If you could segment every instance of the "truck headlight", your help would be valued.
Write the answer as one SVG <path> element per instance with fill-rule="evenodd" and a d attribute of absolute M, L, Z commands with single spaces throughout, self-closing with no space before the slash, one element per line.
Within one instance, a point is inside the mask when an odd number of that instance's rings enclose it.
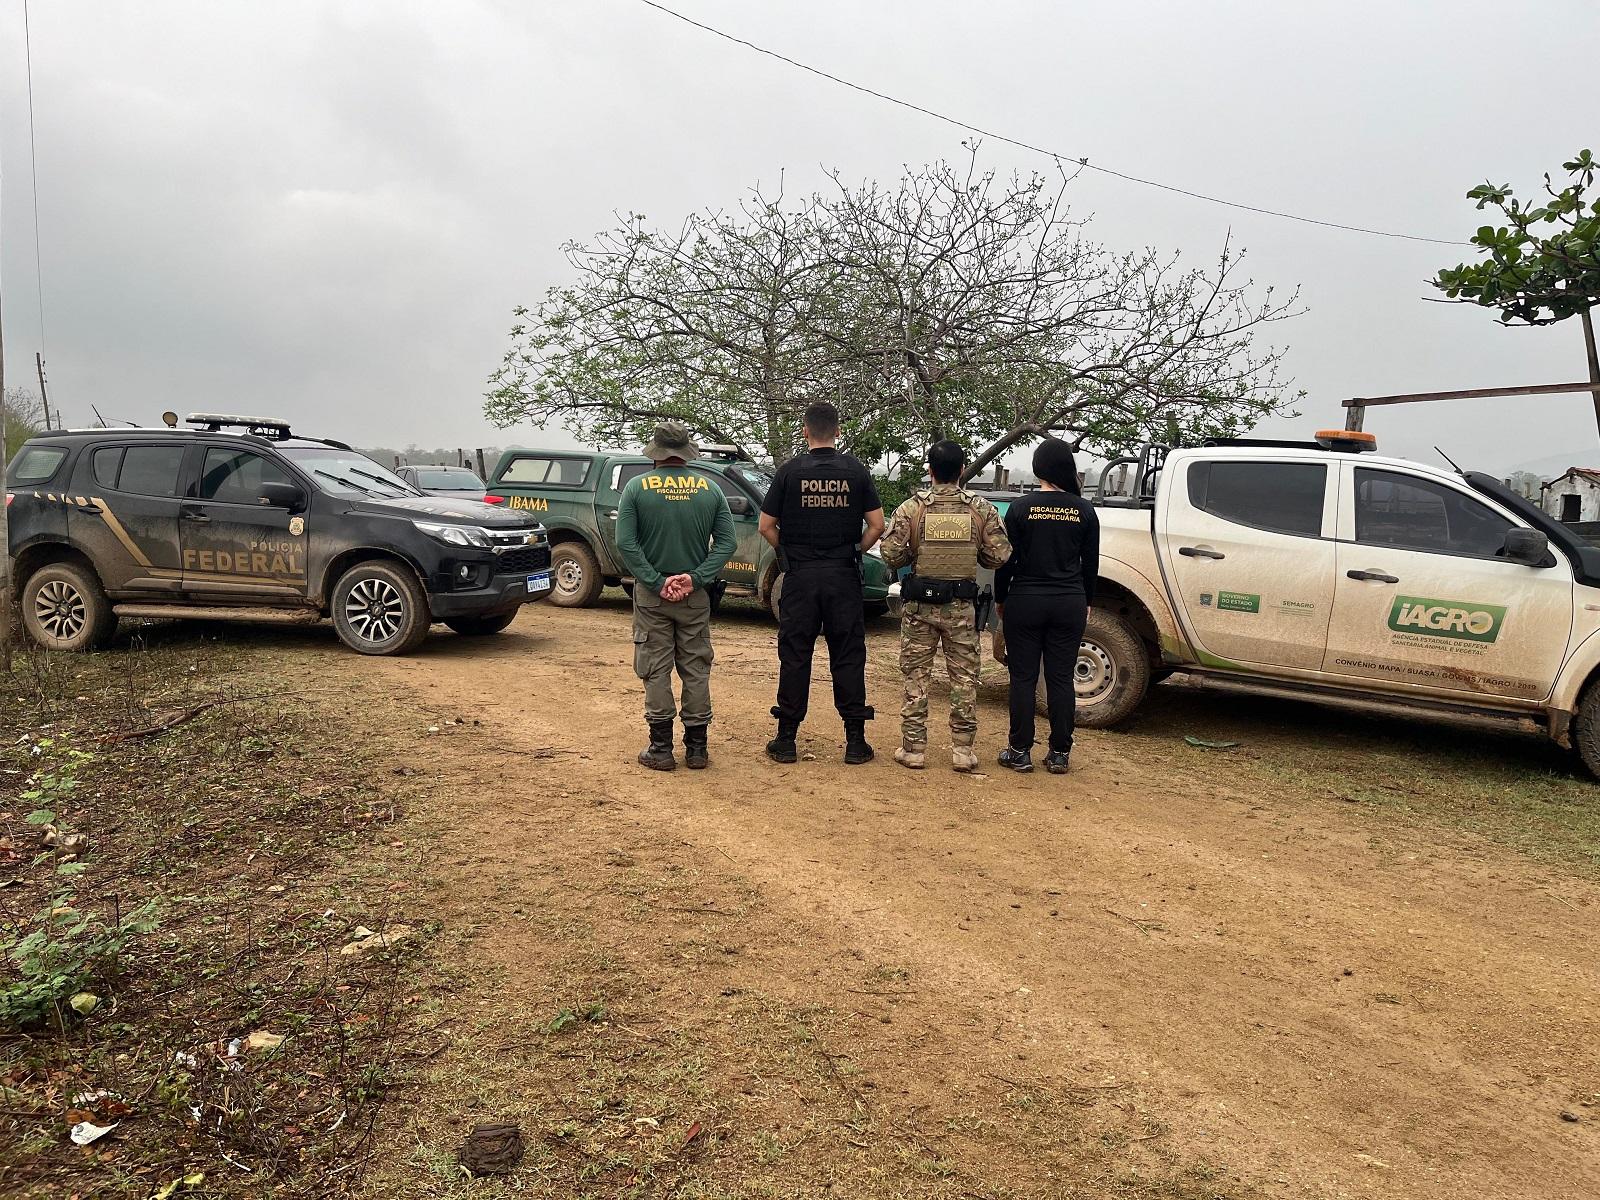
<path fill-rule="evenodd" d="M 436 523 L 416 520 L 412 522 L 418 530 L 436 539 L 451 545 L 479 548 L 490 548 L 492 544 L 488 535 L 484 529 L 477 527 Z"/>

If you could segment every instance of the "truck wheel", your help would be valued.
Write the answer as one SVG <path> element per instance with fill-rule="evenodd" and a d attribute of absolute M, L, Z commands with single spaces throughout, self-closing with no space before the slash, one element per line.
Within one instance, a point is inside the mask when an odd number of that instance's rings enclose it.
<path fill-rule="evenodd" d="M 889 612 L 890 606 L 887 601 L 866 601 L 864 605 L 864 615 L 867 620 L 875 620 L 881 618 Z"/>
<path fill-rule="evenodd" d="M 784 575 L 775 569 L 769 574 L 769 581 L 763 595 L 763 602 L 768 611 L 775 620 L 780 617 L 781 597 L 784 584 Z"/>
<path fill-rule="evenodd" d="M 70 561 L 45 565 L 29 577 L 22 591 L 22 622 L 29 636 L 44 649 L 72 652 L 95 649 L 109 641 L 117 628 L 117 617 L 98 579 L 91 570 Z"/>
<path fill-rule="evenodd" d="M 583 542 L 566 542 L 553 547 L 551 558 L 554 588 L 549 597 L 551 603 L 561 607 L 588 607 L 593 605 L 600 596 L 604 583 L 598 563 L 592 551 Z"/>
<path fill-rule="evenodd" d="M 333 590 L 331 605 L 333 622 L 340 639 L 353 650 L 367 655 L 395 655 L 408 653 L 419 647 L 427 637 L 431 621 L 426 595 L 411 569 L 386 560 L 369 560 L 354 565 L 341 576 Z"/>
<path fill-rule="evenodd" d="M 504 630 L 513 623 L 517 615 L 516 609 L 507 612 L 481 617 L 462 617 L 447 619 L 444 624 L 459 635 L 466 636 L 484 636 L 496 634 Z"/>
<path fill-rule="evenodd" d="M 1582 764 L 1593 777 L 1600 778 L 1600 682 L 1588 686 L 1579 704 L 1571 731 L 1571 742 Z"/>
<path fill-rule="evenodd" d="M 1116 724 L 1130 716 L 1143 700 L 1149 688 L 1151 671 L 1149 655 L 1144 643 L 1126 622 L 1117 616 L 1094 611 L 1089 618 L 1075 667 L 1074 681 L 1077 703 L 1077 726 L 1089 728 L 1105 728 Z"/>

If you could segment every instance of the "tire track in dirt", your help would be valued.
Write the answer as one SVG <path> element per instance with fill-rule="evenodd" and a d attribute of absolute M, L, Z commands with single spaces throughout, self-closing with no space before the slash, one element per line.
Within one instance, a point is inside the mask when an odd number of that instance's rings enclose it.
<path fill-rule="evenodd" d="M 482 720 L 481 735 L 439 743 L 439 759 L 479 779 L 487 801 L 519 775 L 519 752 L 561 751 L 539 768 L 540 792 L 461 814 L 495 850 L 458 882 L 464 894 L 501 895 L 538 838 L 570 837 L 575 868 L 616 839 L 619 804 L 641 845 L 686 847 L 700 876 L 742 875 L 758 888 L 768 913 L 741 924 L 767 939 L 731 971 L 813 1003 L 849 1006 L 840 983 L 864 961 L 903 965 L 915 993 L 896 1000 L 893 1034 L 874 1033 L 879 1066 L 923 1104 L 969 1084 L 974 1067 L 1064 1081 L 1130 1080 L 1171 1129 L 1167 1149 L 1222 1161 L 1268 1190 L 1320 1196 L 1547 1196 L 1600 1190 L 1600 1119 L 1563 1123 L 1556 1114 L 1600 1089 L 1600 937 L 1589 922 L 1597 890 L 1457 838 L 1412 836 L 1400 856 L 1372 850 L 1362 816 L 1301 795 L 1243 795 L 1236 781 L 1185 776 L 1167 764 L 1129 761 L 1115 734 L 1085 734 L 1070 777 L 993 777 L 841 766 L 823 670 L 805 735 L 816 760 L 781 768 L 762 758 L 774 673 L 769 628 L 752 617 L 719 621 L 712 771 L 655 777 L 632 764 L 643 729 L 624 611 L 616 605 L 579 613 L 535 606 L 505 636 L 468 647 L 441 634 L 415 659 L 367 661 L 392 688 L 397 715 L 419 703 Z M 872 686 L 880 751 L 893 742 L 893 626 L 875 631 Z M 539 971 L 491 907 L 486 943 L 515 976 Z M 986 764 L 1001 744 L 1004 711 L 984 700 L 979 745 Z M 614 799 L 586 829 L 583 812 L 543 792 Z M 351 673 L 355 661 L 327 654 L 330 673 Z"/>

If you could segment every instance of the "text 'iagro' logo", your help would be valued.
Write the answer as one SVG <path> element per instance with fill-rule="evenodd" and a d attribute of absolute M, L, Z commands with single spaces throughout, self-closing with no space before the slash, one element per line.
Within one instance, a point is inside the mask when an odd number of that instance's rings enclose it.
<path fill-rule="evenodd" d="M 1387 624 L 1393 631 L 1489 643 L 1496 641 L 1506 612 L 1506 607 L 1450 600 L 1397 596 L 1392 603 Z"/>

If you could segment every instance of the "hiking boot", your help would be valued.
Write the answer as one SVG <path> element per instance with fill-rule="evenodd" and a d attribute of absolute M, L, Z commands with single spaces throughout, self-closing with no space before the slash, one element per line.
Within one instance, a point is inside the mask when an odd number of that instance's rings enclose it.
<path fill-rule="evenodd" d="M 908 746 L 904 745 L 894 751 L 894 761 L 909 769 L 916 770 L 924 769 L 925 763 L 925 746 Z"/>
<path fill-rule="evenodd" d="M 1064 774 L 1068 772 L 1069 766 L 1069 752 L 1063 751 L 1051 751 L 1044 760 L 1044 764 L 1048 772 L 1054 774 Z"/>
<path fill-rule="evenodd" d="M 771 760 L 778 763 L 791 764 L 798 761 L 798 753 L 796 741 L 799 723 L 780 719 L 775 737 L 766 745 L 766 753 Z"/>
<path fill-rule="evenodd" d="M 638 760 L 640 764 L 650 769 L 660 771 L 673 771 L 677 765 L 673 750 L 673 721 L 649 721 L 650 742 L 647 748 L 639 753 Z"/>
<path fill-rule="evenodd" d="M 1019 773 L 1028 773 L 1034 770 L 1030 751 L 1026 749 L 1017 749 L 1009 746 L 998 755 L 998 764 Z"/>
<path fill-rule="evenodd" d="M 974 749 L 969 746 L 952 746 L 952 766 L 955 771 L 962 773 L 970 773 L 978 767 L 979 761 Z"/>
<path fill-rule="evenodd" d="M 686 726 L 684 730 L 685 765 L 692 770 L 705 769 L 709 764 L 708 739 L 708 727 L 704 725 Z"/>
<path fill-rule="evenodd" d="M 845 721 L 846 739 L 844 754 L 844 762 L 849 765 L 860 765 L 871 761 L 875 756 L 875 752 L 865 738 L 865 720 L 860 720 Z"/>

